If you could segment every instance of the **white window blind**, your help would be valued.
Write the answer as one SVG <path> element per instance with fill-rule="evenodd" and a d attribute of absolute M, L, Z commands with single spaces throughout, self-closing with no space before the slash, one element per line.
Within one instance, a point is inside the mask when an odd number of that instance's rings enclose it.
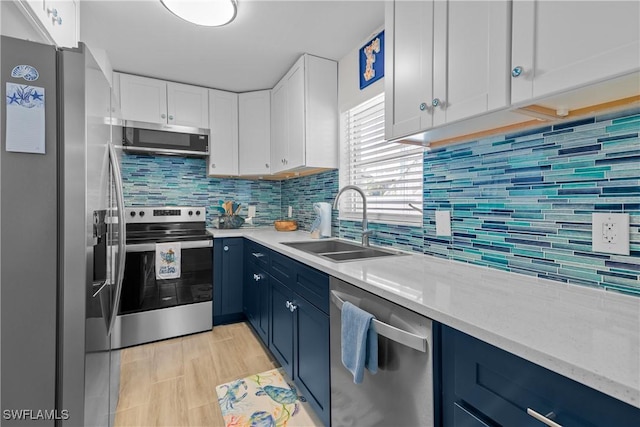
<path fill-rule="evenodd" d="M 423 148 L 419 146 L 386 142 L 384 138 L 384 93 L 349 110 L 341 116 L 342 134 L 342 146 L 340 176 L 340 185 L 358 185 L 367 196 L 369 220 L 389 221 L 413 224 L 422 224 L 422 214 L 409 206 L 410 203 L 418 207 L 422 207 L 423 193 Z M 358 220 L 362 215 L 362 200 L 356 192 L 349 191 L 341 197 L 340 217 Z"/>

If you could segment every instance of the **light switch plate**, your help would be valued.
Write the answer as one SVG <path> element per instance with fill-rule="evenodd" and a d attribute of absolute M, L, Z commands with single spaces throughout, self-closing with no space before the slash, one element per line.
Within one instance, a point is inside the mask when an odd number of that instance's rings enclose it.
<path fill-rule="evenodd" d="M 451 236 L 451 216 L 450 211 L 435 211 L 436 233 L 437 236 Z"/>
<path fill-rule="evenodd" d="M 629 255 L 629 214 L 625 213 L 592 213 L 592 251 L 597 252 L 625 255 Z"/>

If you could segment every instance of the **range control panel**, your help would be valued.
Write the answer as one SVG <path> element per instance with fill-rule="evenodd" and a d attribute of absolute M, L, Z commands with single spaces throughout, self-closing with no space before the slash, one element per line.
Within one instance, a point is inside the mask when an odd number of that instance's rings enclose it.
<path fill-rule="evenodd" d="M 125 209 L 125 213 L 126 223 L 159 223 L 182 222 L 204 222 L 206 219 L 206 208 L 201 206 L 199 207 L 173 207 L 130 207 Z"/>

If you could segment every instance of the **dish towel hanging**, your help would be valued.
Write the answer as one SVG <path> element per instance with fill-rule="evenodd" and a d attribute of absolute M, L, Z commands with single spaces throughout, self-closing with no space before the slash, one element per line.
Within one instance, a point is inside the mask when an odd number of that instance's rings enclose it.
<path fill-rule="evenodd" d="M 371 314 L 363 310 L 349 302 L 345 301 L 342 307 L 341 318 L 341 347 L 342 363 L 353 375 L 354 379 L 354 383 L 358 384 L 362 383 L 365 367 L 373 374 L 377 373 L 378 361 L 378 341 L 377 334 L 371 321 L 376 318 Z"/>
<path fill-rule="evenodd" d="M 155 261 L 156 279 L 175 279 L 180 278 L 181 272 L 181 242 L 172 242 L 170 243 L 156 243 L 155 252 Z"/>

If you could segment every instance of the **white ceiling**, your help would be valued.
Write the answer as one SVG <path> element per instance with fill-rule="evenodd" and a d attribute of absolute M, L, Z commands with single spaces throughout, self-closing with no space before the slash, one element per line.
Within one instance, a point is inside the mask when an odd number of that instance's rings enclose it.
<path fill-rule="evenodd" d="M 80 20 L 81 39 L 90 46 L 105 49 L 114 69 L 119 71 L 237 92 L 272 88 L 303 52 L 331 59 L 338 60 L 357 47 L 384 24 L 384 1 L 369 1 L 239 0 L 237 19 L 224 27 L 202 27 L 187 23 L 166 10 L 159 0 L 131 1 L 83 1 L 80 5 Z"/>

